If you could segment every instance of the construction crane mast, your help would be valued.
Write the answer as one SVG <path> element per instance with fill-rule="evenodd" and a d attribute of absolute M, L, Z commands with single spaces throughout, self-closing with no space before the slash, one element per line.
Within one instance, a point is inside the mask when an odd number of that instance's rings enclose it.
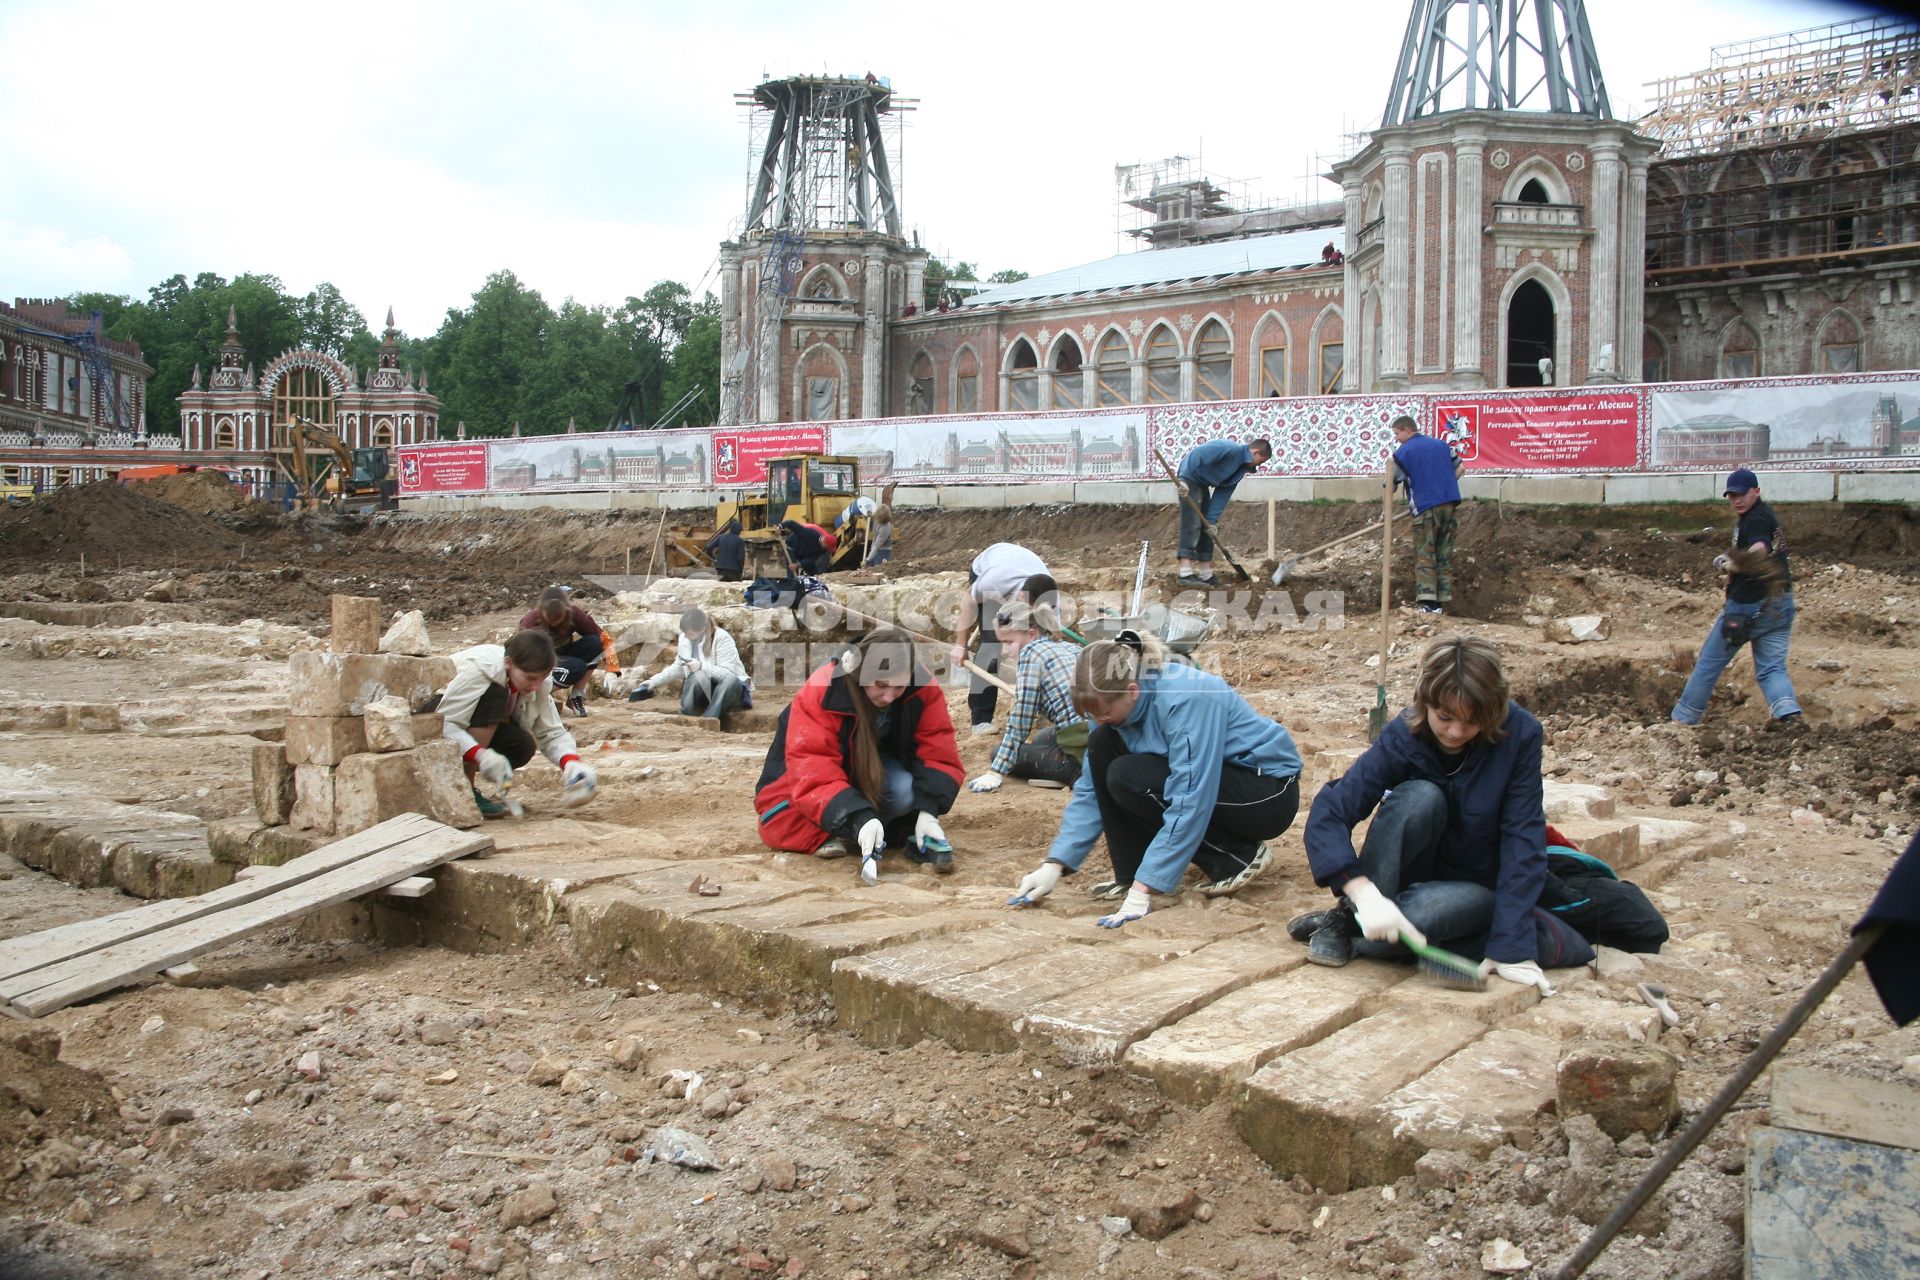
<path fill-rule="evenodd" d="M 876 77 L 805 75 L 766 80 L 749 93 L 736 95 L 736 102 L 749 110 L 752 175 L 740 243 L 754 267 L 751 304 L 741 298 L 742 325 L 733 350 L 723 352 L 720 422 L 758 421 L 772 406 L 759 403 L 760 371 L 778 368 L 782 324 L 800 277 L 809 239 L 874 233 L 897 239 L 903 235 L 898 177 L 900 112 L 913 109 L 918 101 L 897 97 L 888 83 Z"/>

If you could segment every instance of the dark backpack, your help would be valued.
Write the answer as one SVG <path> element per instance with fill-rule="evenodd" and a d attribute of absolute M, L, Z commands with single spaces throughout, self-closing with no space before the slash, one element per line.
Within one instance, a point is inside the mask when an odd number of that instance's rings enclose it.
<path fill-rule="evenodd" d="M 796 608 L 804 590 L 801 580 L 791 576 L 777 577 L 760 576 L 754 579 L 743 591 L 743 599 L 748 606 L 760 608 L 782 607 L 792 609 Z"/>
<path fill-rule="evenodd" d="M 1547 850 L 1548 873 L 1537 905 L 1542 913 L 1567 926 L 1590 942 L 1629 952 L 1657 952 L 1670 936 L 1665 919 L 1637 885 L 1621 880 L 1604 861 L 1566 846 L 1550 845 Z"/>

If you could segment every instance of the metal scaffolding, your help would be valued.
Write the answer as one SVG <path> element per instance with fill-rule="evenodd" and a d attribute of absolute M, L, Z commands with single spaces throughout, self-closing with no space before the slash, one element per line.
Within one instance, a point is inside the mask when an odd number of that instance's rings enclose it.
<path fill-rule="evenodd" d="M 902 116 L 919 102 L 895 94 L 887 81 L 870 74 L 864 77 L 792 76 L 766 80 L 749 93 L 735 94 L 736 103 L 747 110 L 750 159 L 749 196 L 740 239 L 760 250 L 751 319 L 751 335 L 723 372 L 719 421 L 729 423 L 751 420 L 760 410 L 753 402 L 759 369 L 778 369 L 781 325 L 798 282 L 807 236 L 878 233 L 901 238 Z"/>
<path fill-rule="evenodd" d="M 1913 161 L 1920 144 L 1920 30 L 1909 21 L 1880 16 L 1717 47 L 1709 70 L 1655 82 L 1659 103 L 1638 127 L 1662 142 L 1662 155 L 1648 189 L 1646 236 L 1648 280 L 1657 284 L 1701 275 L 1775 273 L 1846 260 L 1907 256 L 1920 238 L 1920 170 Z"/>
<path fill-rule="evenodd" d="M 875 77 L 795 76 L 768 80 L 749 93 L 735 95 L 736 103 L 748 109 L 750 152 L 753 163 L 744 231 L 880 231 L 898 238 L 902 233 L 898 176 L 902 173 L 901 113 L 915 109 L 918 100 L 898 97 L 887 83 Z"/>
<path fill-rule="evenodd" d="M 1920 30 L 1910 18 L 1879 15 L 1798 32 L 1719 46 L 1712 51 L 1709 69 L 1650 82 L 1657 105 L 1637 124 L 1640 131 L 1660 141 L 1662 157 L 1673 158 L 1821 138 L 1839 132 L 1878 128 L 1920 117 Z"/>
<path fill-rule="evenodd" d="M 1609 118 L 1611 113 L 1582 0 L 1415 0 L 1382 124 L 1388 128 L 1451 110 L 1536 111 Z"/>

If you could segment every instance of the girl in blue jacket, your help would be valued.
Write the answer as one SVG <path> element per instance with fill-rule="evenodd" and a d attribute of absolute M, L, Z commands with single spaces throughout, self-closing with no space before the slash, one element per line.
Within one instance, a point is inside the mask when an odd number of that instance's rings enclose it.
<path fill-rule="evenodd" d="M 1423 653 L 1412 705 L 1391 723 L 1345 775 L 1321 789 L 1311 807 L 1304 840 L 1314 880 L 1340 897 L 1334 909 L 1298 917 L 1288 925 L 1291 935 L 1308 943 L 1310 961 L 1342 966 L 1354 955 L 1403 955 L 1401 936 L 1485 957 L 1481 970 L 1552 993 L 1538 964 L 1532 912 L 1546 878 L 1545 823 L 1541 769 L 1543 734 L 1539 721 L 1508 698 L 1508 681 L 1493 646 L 1475 637 L 1450 637 L 1433 642 Z M 1353 850 L 1352 830 L 1371 814 L 1372 823 L 1359 854 Z"/>
<path fill-rule="evenodd" d="M 1105 835 L 1115 878 L 1093 890 L 1098 897 L 1125 898 L 1120 908 L 1098 922 L 1114 929 L 1149 913 L 1151 893 L 1175 893 L 1191 863 L 1207 877 L 1199 891 L 1210 896 L 1233 894 L 1271 863 L 1267 844 L 1289 828 L 1297 812 L 1300 757 L 1286 728 L 1252 708 L 1219 677 L 1174 661 L 1157 641 L 1128 632 L 1120 640 L 1094 642 L 1081 652 L 1074 674 L 1074 705 L 1093 722 L 1082 769 L 1046 861 L 1021 881 L 1012 904 L 1028 906 L 1049 894 L 1063 876 L 1077 871 L 1101 834 Z"/>

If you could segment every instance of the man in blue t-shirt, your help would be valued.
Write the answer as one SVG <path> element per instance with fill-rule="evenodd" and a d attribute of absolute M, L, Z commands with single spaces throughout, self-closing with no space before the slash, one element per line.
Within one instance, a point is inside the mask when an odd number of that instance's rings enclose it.
<path fill-rule="evenodd" d="M 1462 497 L 1458 483 L 1460 468 L 1450 448 L 1441 438 L 1420 434 L 1416 420 L 1403 414 L 1390 425 L 1398 444 L 1392 457 L 1399 475 L 1395 483 L 1407 486 L 1416 537 L 1414 560 L 1417 609 L 1423 613 L 1442 614 L 1452 597 L 1451 559 L 1457 532 L 1457 507 Z"/>
<path fill-rule="evenodd" d="M 1223 439 L 1206 442 L 1194 448 L 1182 459 L 1177 472 L 1180 491 L 1192 500 L 1192 508 L 1182 501 L 1179 510 L 1179 586 L 1207 588 L 1216 583 L 1210 567 L 1215 546 L 1206 525 L 1217 526 L 1240 480 L 1272 458 L 1271 442 L 1263 438 L 1247 443 Z M 1205 525 L 1194 510 L 1205 512 Z"/>

